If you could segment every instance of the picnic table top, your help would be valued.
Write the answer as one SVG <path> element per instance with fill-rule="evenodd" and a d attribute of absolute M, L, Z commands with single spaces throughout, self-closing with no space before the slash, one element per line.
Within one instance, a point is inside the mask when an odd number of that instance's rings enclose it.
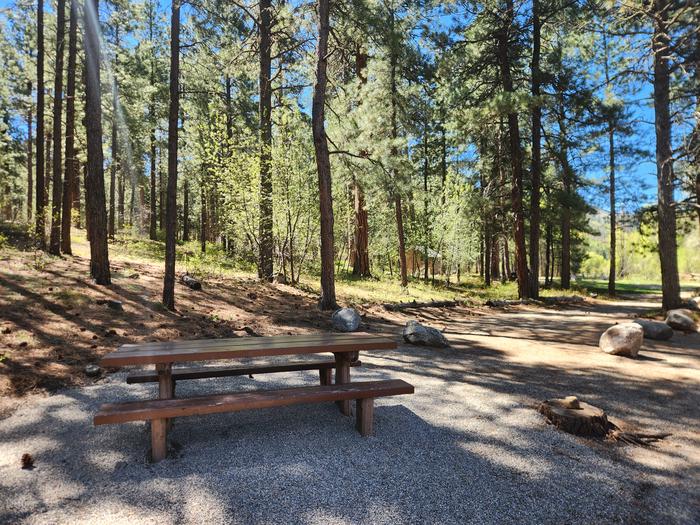
<path fill-rule="evenodd" d="M 327 333 L 290 336 L 248 337 L 223 339 L 187 340 L 122 345 L 115 351 L 108 354 L 101 359 L 101 365 L 111 367 L 191 361 L 201 361 L 287 355 L 310 354 L 329 352 L 337 353 L 372 350 L 393 349 L 397 347 L 396 341 L 388 338 L 367 333 Z"/>

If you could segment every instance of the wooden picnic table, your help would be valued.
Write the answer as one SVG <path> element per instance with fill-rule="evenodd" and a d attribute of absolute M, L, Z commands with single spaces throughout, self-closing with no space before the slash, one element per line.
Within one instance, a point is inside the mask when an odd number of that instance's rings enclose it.
<path fill-rule="evenodd" d="M 173 364 L 184 362 L 205 362 L 279 356 L 294 356 L 310 354 L 333 353 L 335 360 L 335 385 L 350 385 L 350 369 L 358 359 L 360 351 L 394 349 L 398 346 L 392 339 L 367 333 L 326 333 L 294 336 L 250 337 L 226 339 L 173 341 L 136 344 L 126 344 L 102 358 L 101 365 L 105 367 L 116 367 L 138 365 L 152 365 L 156 368 L 153 380 L 158 382 L 158 400 L 172 400 L 174 396 Z M 151 418 L 152 454 L 155 461 L 165 458 L 168 418 Z M 108 407 L 104 407 L 95 419 L 96 424 L 101 424 L 125 421 L 123 411 L 115 403 Z M 351 415 L 351 395 L 346 388 L 332 393 L 344 415 Z M 290 365 L 286 367 L 250 369 L 250 373 L 257 369 L 262 372 L 311 369 Z M 404 382 L 395 381 L 394 390 L 398 393 L 412 393 L 412 387 Z M 387 390 L 389 382 L 384 382 L 384 394 L 378 381 L 373 387 L 376 395 L 396 395 Z M 205 368 L 189 374 L 188 378 L 208 377 L 200 370 L 210 370 Z M 363 420 L 369 420 L 369 430 L 363 431 L 363 435 L 371 430 L 372 409 L 368 408 L 369 413 Z M 359 383 L 356 396 L 367 395 L 372 402 L 371 391 L 361 393 Z M 323 390 L 324 382 L 323 371 L 321 367 L 321 387 L 309 387 Z M 329 378 L 332 370 L 325 366 Z M 288 404 L 281 398 L 279 405 Z M 135 403 L 132 412 L 140 408 Z M 324 395 L 331 395 L 327 387 Z M 169 414 L 175 410 L 171 405 Z M 358 430 L 360 424 L 358 407 Z M 185 410 L 184 404 L 180 409 Z"/>

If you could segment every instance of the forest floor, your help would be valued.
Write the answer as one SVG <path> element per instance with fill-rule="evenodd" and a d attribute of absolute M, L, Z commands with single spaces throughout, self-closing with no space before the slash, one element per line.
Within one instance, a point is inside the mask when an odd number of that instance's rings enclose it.
<path fill-rule="evenodd" d="M 234 337 L 251 335 L 284 335 L 331 329 L 330 314 L 317 309 L 318 285 L 311 277 L 303 277 L 299 286 L 259 282 L 254 274 L 229 267 L 215 252 L 204 257 L 181 248 L 178 272 L 186 270 L 201 278 L 204 284 L 203 291 L 196 292 L 177 282 L 176 287 L 177 313 L 162 308 L 161 297 L 163 270 L 161 242 L 118 238 L 110 247 L 112 286 L 96 286 L 89 277 L 89 248 L 83 231 L 75 232 L 73 246 L 75 256 L 54 257 L 29 248 L 29 241 L 20 229 L 4 228 L 4 246 L 0 246 L 0 413 L 16 398 L 28 393 L 53 392 L 64 386 L 88 384 L 92 381 L 83 374 L 84 367 L 122 344 L 172 339 Z M 458 299 L 471 307 L 457 309 L 457 315 L 474 315 L 485 300 L 511 298 L 516 291 L 513 283 L 496 283 L 490 290 L 477 286 L 475 278 L 450 287 L 444 285 L 432 286 L 421 281 L 412 281 L 406 293 L 394 279 L 355 279 L 345 277 L 338 280 L 336 288 L 340 305 L 356 307 L 363 317 L 364 330 L 375 330 L 387 323 L 399 325 L 408 317 L 384 310 L 383 303 Z M 118 311 L 99 303 L 106 300 L 120 301 L 124 310 Z M 562 292 L 547 290 L 545 294 L 554 295 Z"/>
<path fill-rule="evenodd" d="M 441 351 L 402 344 L 394 351 L 364 353 L 356 376 L 363 379 L 402 378 L 415 385 L 416 394 L 377 402 L 377 436 L 364 441 L 332 407 L 296 408 L 197 418 L 175 425 L 173 437 L 184 447 L 175 458 L 152 467 L 145 462 L 148 438 L 141 425 L 92 426 L 91 418 L 100 402 L 152 395 L 149 385 L 126 386 L 123 371 L 88 379 L 82 368 L 125 342 L 303 333 L 331 330 L 330 315 L 317 310 L 315 292 L 284 285 L 260 283 L 247 275 L 210 275 L 200 293 L 177 284 L 178 313 L 167 312 L 160 306 L 161 265 L 123 255 L 113 256 L 113 286 L 97 287 L 87 278 L 88 264 L 84 257 L 53 258 L 5 247 L 0 256 L 0 426 L 0 522 L 87 522 L 101 519 L 113 522 L 332 523 L 545 523 L 549 522 L 700 523 L 700 334 L 677 334 L 668 342 L 646 341 L 638 360 L 600 353 L 597 339 L 609 325 L 658 311 L 658 301 L 645 295 L 633 300 L 608 301 L 586 298 L 582 303 L 538 306 L 427 308 L 390 312 L 377 303 L 354 303 L 364 317 L 361 329 L 400 339 L 401 327 L 411 318 L 443 330 L 452 347 Z M 543 399 L 573 395 L 602 408 L 625 430 L 672 433 L 654 447 L 637 447 L 577 438 L 548 427 L 534 408 Z M 287 386 L 318 381 L 312 373 L 191 382 L 181 390 L 189 395 L 227 389 L 233 381 L 240 389 Z M 19 456 L 30 451 L 38 466 L 32 471 L 19 470 Z M 95 303 L 101 298 L 122 301 L 123 312 Z"/>

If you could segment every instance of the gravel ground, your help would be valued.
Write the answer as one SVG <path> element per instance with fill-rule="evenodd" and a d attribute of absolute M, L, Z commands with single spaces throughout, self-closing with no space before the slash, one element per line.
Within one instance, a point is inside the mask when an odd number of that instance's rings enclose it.
<path fill-rule="evenodd" d="M 342 416 L 334 405 L 300 406 L 175 420 L 171 436 L 175 446 L 170 459 L 151 465 L 146 459 L 149 437 L 144 423 L 93 427 L 91 420 L 100 402 L 154 397 L 154 385 L 126 385 L 124 372 L 110 375 L 92 386 L 59 392 L 52 396 L 30 399 L 0 423 L 0 523 L 234 523 L 238 524 L 471 523 L 700 523 L 697 447 L 697 369 L 687 361 L 660 363 L 651 358 L 645 366 L 678 368 L 696 388 L 670 392 L 674 404 L 695 409 L 674 424 L 672 411 L 659 427 L 675 424 L 688 431 L 663 442 L 656 450 L 591 442 L 562 433 L 545 424 L 533 406 L 559 385 L 571 385 L 570 392 L 595 392 L 616 375 L 563 364 L 547 366 L 516 361 L 513 341 L 494 340 L 489 348 L 477 343 L 485 331 L 483 319 L 461 327 L 461 334 L 447 333 L 456 347 L 446 350 L 420 349 L 408 346 L 390 352 L 362 353 L 363 368 L 352 370 L 354 379 L 402 378 L 415 385 L 416 394 L 378 400 L 375 412 L 375 436 L 363 439 L 354 429 L 354 419 Z M 237 389 L 274 388 L 318 382 L 316 372 L 179 382 L 178 395 L 185 396 Z M 640 390 L 655 391 L 654 417 L 659 420 L 669 399 L 651 382 L 614 382 L 615 408 L 637 404 Z M 18 459 L 27 451 L 35 457 L 36 468 L 21 471 Z M 583 344 L 580 355 L 569 356 L 574 364 L 591 351 Z M 551 351 L 545 342 L 536 355 Z"/>

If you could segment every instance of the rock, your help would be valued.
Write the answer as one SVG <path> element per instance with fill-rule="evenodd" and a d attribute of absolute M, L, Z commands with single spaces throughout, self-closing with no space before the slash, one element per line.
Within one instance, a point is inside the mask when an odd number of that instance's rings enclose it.
<path fill-rule="evenodd" d="M 123 305 L 121 301 L 109 299 L 99 299 L 95 302 L 99 305 L 106 305 L 110 308 L 119 311 L 123 311 Z"/>
<path fill-rule="evenodd" d="M 434 328 L 422 325 L 413 319 L 407 323 L 403 330 L 403 334 L 404 341 L 411 344 L 442 348 L 449 347 L 449 344 L 442 332 Z"/>
<path fill-rule="evenodd" d="M 667 312 L 666 322 L 672 329 L 689 332 L 696 331 L 696 327 L 692 312 L 686 309 L 674 309 Z"/>
<path fill-rule="evenodd" d="M 359 327 L 361 320 L 360 314 L 354 308 L 342 308 L 333 312 L 331 319 L 334 329 L 343 332 L 355 332 Z"/>
<path fill-rule="evenodd" d="M 622 355 L 632 357 L 636 357 L 642 345 L 644 334 L 644 330 L 639 324 L 631 322 L 627 322 L 612 326 L 603 333 L 599 341 L 599 346 L 601 350 L 609 354 L 616 355 Z"/>
<path fill-rule="evenodd" d="M 642 327 L 645 338 L 655 340 L 663 340 L 661 341 L 669 340 L 673 335 L 673 330 L 669 325 L 664 322 L 645 319 L 636 319 L 634 323 L 638 324 Z"/>
<path fill-rule="evenodd" d="M 89 364 L 85 366 L 84 371 L 85 375 L 89 377 L 95 377 L 99 376 L 101 372 L 101 368 L 97 365 L 93 364 Z"/>
<path fill-rule="evenodd" d="M 202 286 L 201 282 L 194 278 L 186 274 L 181 276 L 180 281 L 185 285 L 191 289 L 197 291 L 202 291 Z"/>
<path fill-rule="evenodd" d="M 507 307 L 508 305 L 507 301 L 503 300 L 487 300 L 485 304 L 486 306 L 500 308 Z"/>
<path fill-rule="evenodd" d="M 275 276 L 274 281 L 274 282 L 278 284 L 282 284 L 286 285 L 287 283 L 287 279 L 283 272 L 282 274 L 281 272 Z"/>
<path fill-rule="evenodd" d="M 688 300 L 688 305 L 689 309 L 697 311 L 700 311 L 700 296 L 696 297 L 694 297 Z"/>

